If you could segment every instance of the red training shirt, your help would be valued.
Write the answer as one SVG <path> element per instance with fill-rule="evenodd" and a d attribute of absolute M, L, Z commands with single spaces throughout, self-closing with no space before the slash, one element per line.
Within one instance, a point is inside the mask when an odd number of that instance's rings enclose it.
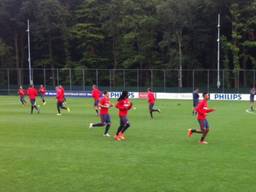
<path fill-rule="evenodd" d="M 46 93 L 46 89 L 43 85 L 43 87 L 40 87 L 39 92 L 43 95 L 47 94 Z"/>
<path fill-rule="evenodd" d="M 197 119 L 200 120 L 205 120 L 207 116 L 207 112 L 208 113 L 215 111 L 212 109 L 208 109 L 208 104 L 207 100 L 202 100 L 198 105 L 196 109 L 196 110 L 198 114 Z"/>
<path fill-rule="evenodd" d="M 64 98 L 65 98 L 64 94 L 64 90 L 62 88 L 58 88 L 56 92 L 56 98 L 58 102 L 64 102 Z"/>
<path fill-rule="evenodd" d="M 93 89 L 92 92 L 92 96 L 94 99 L 96 101 L 100 99 L 101 94 L 100 90 L 96 88 L 97 89 Z"/>
<path fill-rule="evenodd" d="M 119 115 L 120 117 L 124 117 L 127 116 L 128 112 L 132 107 L 132 104 L 129 99 L 123 99 L 125 100 L 118 101 L 117 105 L 116 103 L 116 108 L 120 109 L 119 110 Z"/>
<path fill-rule="evenodd" d="M 150 91 L 149 90 L 147 95 L 148 97 L 148 103 L 150 104 L 154 104 L 156 99 L 155 100 L 155 96 L 153 92 Z"/>
<path fill-rule="evenodd" d="M 24 97 L 26 94 L 26 90 L 24 89 L 20 89 L 19 88 L 18 93 L 20 97 Z"/>
<path fill-rule="evenodd" d="M 35 87 L 30 87 L 27 91 L 27 95 L 29 96 L 30 100 L 36 99 L 36 98 L 38 95 L 37 89 L 33 88 Z"/>
<path fill-rule="evenodd" d="M 110 98 L 106 97 L 103 97 L 100 101 L 100 106 L 101 104 L 100 109 L 100 113 L 101 115 L 105 115 L 109 113 L 109 108 L 111 104 L 110 102 Z"/>

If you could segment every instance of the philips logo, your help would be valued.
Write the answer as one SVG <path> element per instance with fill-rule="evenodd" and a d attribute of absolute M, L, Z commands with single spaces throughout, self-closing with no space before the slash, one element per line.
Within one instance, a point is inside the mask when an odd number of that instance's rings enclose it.
<path fill-rule="evenodd" d="M 121 92 L 110 92 L 110 98 L 119 98 L 121 96 Z M 135 98 L 135 96 L 134 92 L 129 92 L 129 98 Z"/>
<path fill-rule="evenodd" d="M 214 96 L 214 100 L 242 100 L 242 96 L 239 94 L 215 94 Z"/>

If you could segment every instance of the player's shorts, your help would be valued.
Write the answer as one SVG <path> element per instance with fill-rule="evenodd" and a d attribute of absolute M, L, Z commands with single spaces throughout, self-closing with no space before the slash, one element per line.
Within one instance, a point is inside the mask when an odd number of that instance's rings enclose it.
<path fill-rule="evenodd" d="M 193 101 L 193 107 L 197 107 L 199 102 L 197 101 Z"/>
<path fill-rule="evenodd" d="M 120 117 L 120 125 L 123 126 L 127 126 L 125 125 L 129 124 L 129 122 L 127 116 L 123 117 Z"/>
<path fill-rule="evenodd" d="M 151 112 L 154 108 L 154 104 L 149 104 L 149 109 Z"/>
<path fill-rule="evenodd" d="M 98 106 L 99 102 L 99 100 L 95 100 L 94 105 L 95 107 Z"/>
<path fill-rule="evenodd" d="M 250 94 L 250 102 L 254 102 L 254 95 Z"/>
<path fill-rule="evenodd" d="M 36 100 L 35 99 L 31 99 L 30 101 L 32 106 L 35 106 L 36 104 Z"/>
<path fill-rule="evenodd" d="M 209 129 L 209 124 L 207 119 L 203 120 L 198 120 L 201 130 L 202 129 L 204 128 Z"/>
<path fill-rule="evenodd" d="M 103 123 L 110 124 L 111 122 L 111 118 L 109 114 L 101 114 L 100 116 L 102 124 Z"/>
<path fill-rule="evenodd" d="M 57 101 L 57 106 L 62 107 L 64 107 L 64 101 L 60 102 L 62 101 Z"/>

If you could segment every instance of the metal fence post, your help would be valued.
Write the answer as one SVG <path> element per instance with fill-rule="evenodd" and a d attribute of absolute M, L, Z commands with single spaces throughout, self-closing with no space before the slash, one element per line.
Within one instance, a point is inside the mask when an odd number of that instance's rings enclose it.
<path fill-rule="evenodd" d="M 112 73 L 111 75 L 112 70 L 110 68 L 109 73 L 109 88 L 111 92 L 112 90 Z M 114 69 L 113 72 L 114 73 L 115 73 Z M 115 77 L 115 74 L 114 75 Z"/>
<path fill-rule="evenodd" d="M 164 76 L 164 92 L 166 92 L 166 72 L 167 71 L 163 70 Z"/>
<path fill-rule="evenodd" d="M 99 86 L 98 83 L 98 69 L 96 69 L 96 85 Z"/>
<path fill-rule="evenodd" d="M 84 92 L 85 90 L 85 69 L 82 69 L 83 81 L 83 85 L 82 83 L 83 87 Z"/>
<path fill-rule="evenodd" d="M 58 68 L 56 69 L 57 75 L 57 84 L 59 85 L 60 84 L 59 81 L 59 69 Z"/>
<path fill-rule="evenodd" d="M 209 94 L 210 88 L 210 84 L 209 86 L 210 82 L 210 72 L 208 68 L 207 75 L 207 90 Z"/>
<path fill-rule="evenodd" d="M 72 90 L 72 75 L 71 68 L 69 68 L 69 72 L 70 84 L 69 89 Z"/>
<path fill-rule="evenodd" d="M 123 71 L 123 88 L 125 91 L 126 87 L 126 80 L 125 76 L 126 74 L 124 69 Z"/>
<path fill-rule="evenodd" d="M 9 67 L 7 70 L 7 81 L 8 87 L 7 85 L 8 96 L 10 93 L 10 80 Z"/>
<path fill-rule="evenodd" d="M 44 86 L 46 86 L 46 69 L 44 67 L 43 72 L 44 82 Z"/>
<path fill-rule="evenodd" d="M 223 72 L 222 76 L 223 74 L 222 80 L 223 78 L 222 86 L 222 90 L 223 94 L 225 90 L 224 91 L 225 87 L 225 70 L 223 68 L 222 72 Z"/>
<path fill-rule="evenodd" d="M 194 92 L 195 86 L 195 70 L 193 68 L 192 73 L 192 83 L 193 85 L 192 86 Z"/>
<path fill-rule="evenodd" d="M 139 69 L 137 69 L 137 91 L 139 92 L 140 91 L 139 86 Z"/>
<path fill-rule="evenodd" d="M 153 90 L 154 89 L 153 86 L 153 79 L 154 81 L 153 74 L 153 70 L 150 70 L 151 76 L 151 82 L 150 86 Z"/>
<path fill-rule="evenodd" d="M 255 70 L 253 70 L 253 86 L 255 86 Z"/>

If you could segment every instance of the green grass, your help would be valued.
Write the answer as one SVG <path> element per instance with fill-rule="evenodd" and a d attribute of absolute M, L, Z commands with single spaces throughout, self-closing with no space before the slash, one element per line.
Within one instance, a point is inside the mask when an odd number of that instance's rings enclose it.
<path fill-rule="evenodd" d="M 198 145 L 199 135 L 194 135 L 191 139 L 186 136 L 187 128 L 197 127 L 197 123 L 191 112 L 191 101 L 177 101 L 161 100 L 156 104 L 161 108 L 162 114 L 155 114 L 155 120 L 150 120 L 147 111 L 147 103 L 143 100 L 134 100 L 137 109 L 130 112 L 129 117 L 131 127 L 127 132 L 128 141 L 117 143 L 113 138 L 103 138 L 103 129 L 88 129 L 88 123 L 99 121 L 92 108 L 92 99 L 67 99 L 71 108 L 71 113 L 63 112 L 63 116 L 56 117 L 56 106 L 54 98 L 48 99 L 46 106 L 41 106 L 41 114 L 29 115 L 29 107 L 24 107 L 19 104 L 17 97 L 0 97 L 0 192 L 77 192 L 81 191 L 92 192 L 215 192 L 256 192 L 255 174 L 256 166 L 256 130 L 255 123 L 256 115 L 246 113 L 245 109 L 249 106 L 247 102 L 210 102 L 208 106 L 213 107 L 218 111 L 209 115 L 209 122 L 212 127 L 208 139 L 209 145 Z M 119 123 L 116 109 L 111 110 L 113 124 L 110 131 L 113 136 Z"/>

